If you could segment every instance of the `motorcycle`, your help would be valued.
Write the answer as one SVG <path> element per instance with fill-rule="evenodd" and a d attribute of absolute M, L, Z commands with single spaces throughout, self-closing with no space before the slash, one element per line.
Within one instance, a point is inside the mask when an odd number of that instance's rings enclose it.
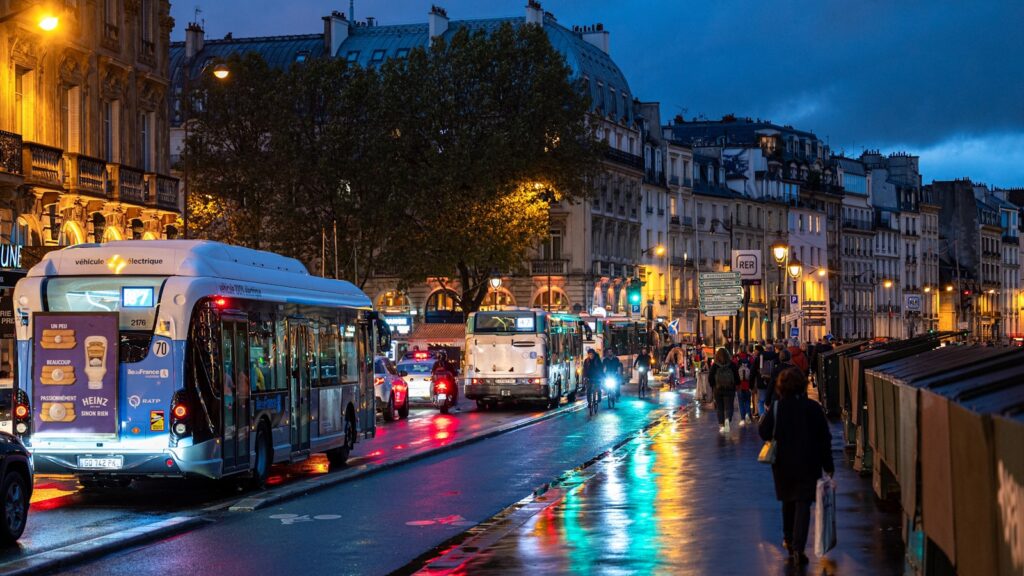
<path fill-rule="evenodd" d="M 441 414 L 448 414 L 451 408 L 457 403 L 458 397 L 458 390 L 453 377 L 446 375 L 439 375 L 432 378 L 432 404 L 439 409 Z"/>
<path fill-rule="evenodd" d="M 604 378 L 603 385 L 604 391 L 607 396 L 609 409 L 615 408 L 614 407 L 619 395 L 619 378 L 613 375 L 608 375 Z"/>

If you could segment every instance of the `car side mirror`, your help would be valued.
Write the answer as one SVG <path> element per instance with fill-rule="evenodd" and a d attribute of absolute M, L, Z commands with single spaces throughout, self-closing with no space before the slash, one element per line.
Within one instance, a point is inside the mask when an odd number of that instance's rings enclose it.
<path fill-rule="evenodd" d="M 408 372 L 404 370 L 402 370 L 398 372 L 398 373 L 400 377 L 404 377 L 408 376 Z"/>

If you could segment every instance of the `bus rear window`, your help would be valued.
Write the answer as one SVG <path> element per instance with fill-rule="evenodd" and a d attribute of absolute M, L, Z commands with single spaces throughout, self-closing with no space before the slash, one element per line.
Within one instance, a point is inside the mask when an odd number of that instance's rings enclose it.
<path fill-rule="evenodd" d="M 59 277 L 47 279 L 45 291 L 47 310 L 55 312 L 118 312 L 120 331 L 153 331 L 160 290 L 165 279 L 161 277 L 104 276 L 98 277 Z"/>
<path fill-rule="evenodd" d="M 480 312 L 475 316 L 474 327 L 474 333 L 536 333 L 536 321 L 534 313 L 529 311 L 511 312 L 493 311 L 495 312 Z"/>

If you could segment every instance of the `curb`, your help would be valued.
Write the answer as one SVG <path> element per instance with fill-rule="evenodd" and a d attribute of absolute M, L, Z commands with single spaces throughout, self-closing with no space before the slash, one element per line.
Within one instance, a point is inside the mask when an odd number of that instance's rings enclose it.
<path fill-rule="evenodd" d="M 19 576 L 56 570 L 136 545 L 168 536 L 208 521 L 201 516 L 176 516 L 142 526 L 98 537 L 33 555 L 0 565 L 0 571 L 9 576 Z"/>
<path fill-rule="evenodd" d="M 471 559 L 484 552 L 499 540 L 551 506 L 557 505 L 567 493 L 588 479 L 584 477 L 580 482 L 564 485 L 571 475 L 578 474 L 611 456 L 624 446 L 636 440 L 650 430 L 667 422 L 677 414 L 680 408 L 674 408 L 630 434 L 609 448 L 577 467 L 567 470 L 557 477 L 540 485 L 528 496 L 502 510 L 480 524 L 445 541 L 391 574 L 420 574 L 426 576 L 435 576 L 459 573 Z"/>
<path fill-rule="evenodd" d="M 364 464 L 359 467 L 336 474 L 330 474 L 303 481 L 274 491 L 264 497 L 257 496 L 245 498 L 226 508 L 232 512 L 251 512 L 301 496 L 358 478 L 363 478 L 402 465 L 437 455 L 477 442 L 526 427 L 561 415 L 585 409 L 585 401 L 578 402 L 547 412 L 535 417 L 519 421 L 490 430 L 475 433 L 439 447 L 377 464 Z"/>

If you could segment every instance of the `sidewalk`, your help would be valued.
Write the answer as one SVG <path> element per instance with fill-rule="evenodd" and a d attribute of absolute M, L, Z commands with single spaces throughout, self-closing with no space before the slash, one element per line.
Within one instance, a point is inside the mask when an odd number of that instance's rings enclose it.
<path fill-rule="evenodd" d="M 804 571 L 788 565 L 781 546 L 781 508 L 774 496 L 770 468 L 755 461 L 761 444 L 755 425 L 740 427 L 734 421 L 730 435 L 720 434 L 714 412 L 694 405 L 691 386 L 679 394 L 685 406 L 676 416 L 582 474 L 585 478 L 571 478 L 561 485 L 565 496 L 544 508 L 463 567 L 467 574 L 541 573 L 618 574 L 901 574 L 903 551 L 898 511 L 880 511 L 872 494 L 869 479 L 860 478 L 847 466 L 837 427 L 833 429 L 838 489 L 838 546 L 822 560 L 813 555 L 813 534 L 807 550 L 812 562 Z"/>

